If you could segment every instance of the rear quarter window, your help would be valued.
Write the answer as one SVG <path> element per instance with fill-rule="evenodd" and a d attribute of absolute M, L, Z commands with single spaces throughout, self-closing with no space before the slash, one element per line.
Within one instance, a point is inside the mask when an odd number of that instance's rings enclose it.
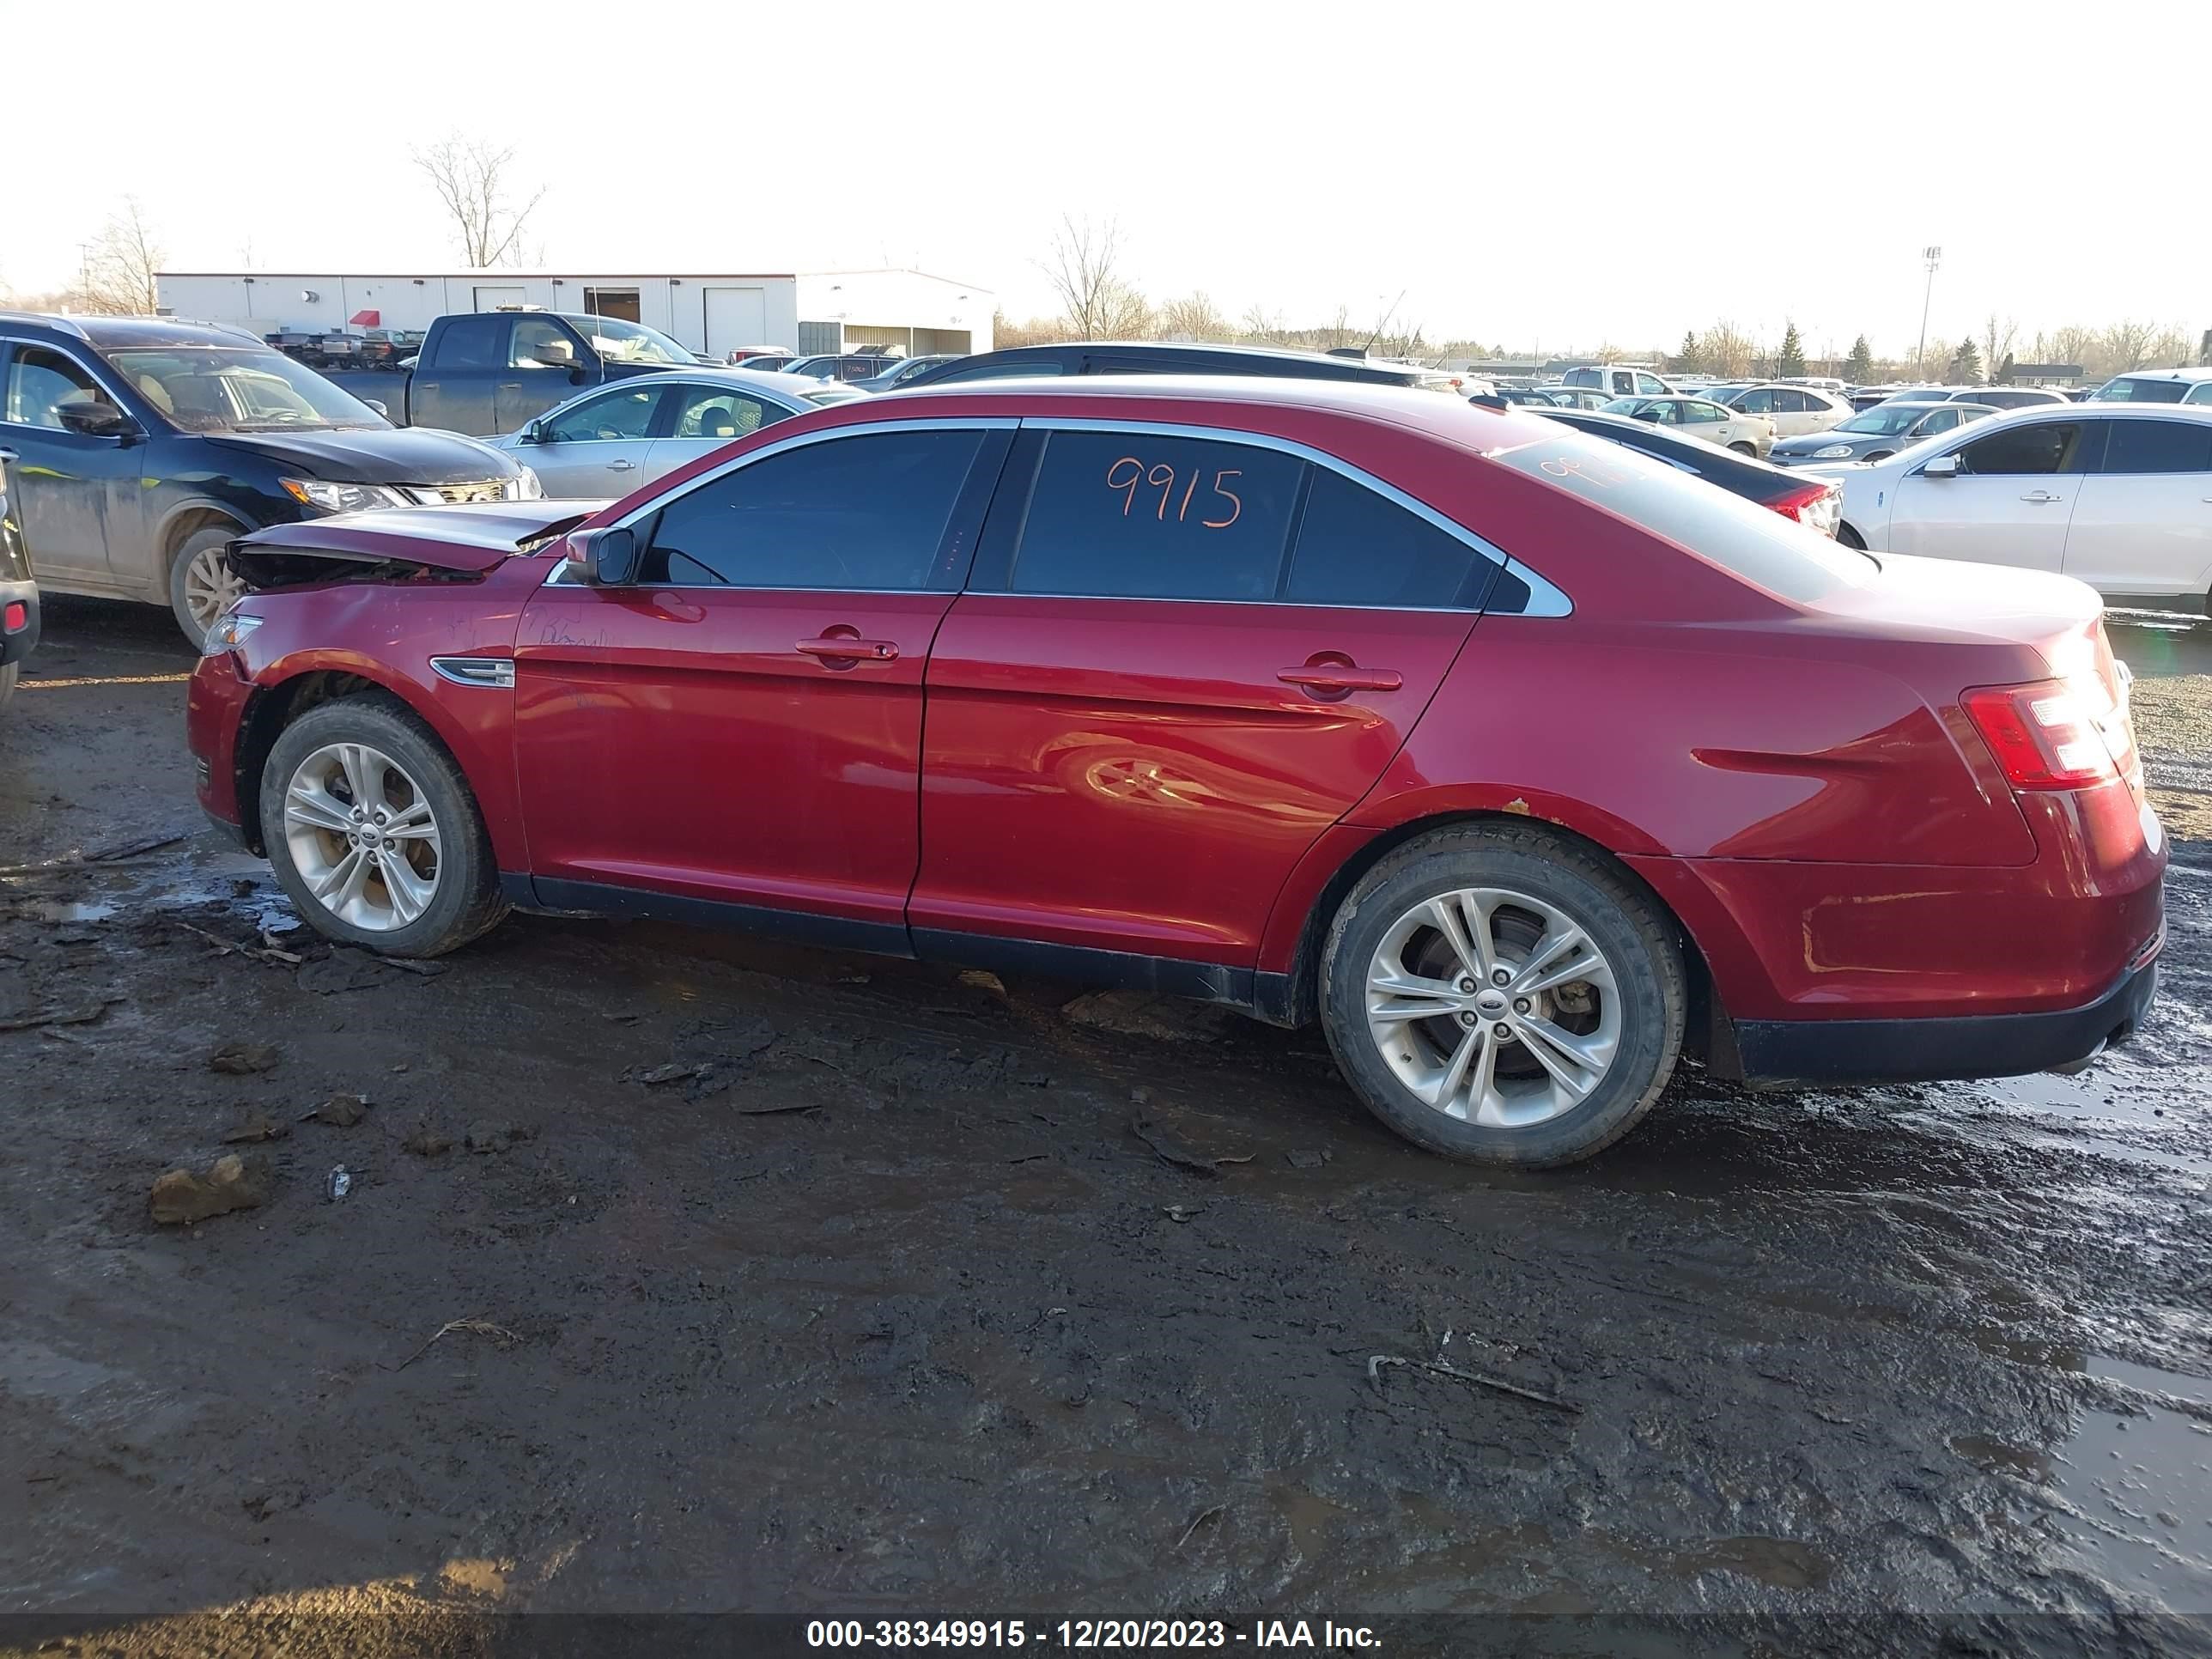
<path fill-rule="evenodd" d="M 1872 560 L 1775 513 L 1637 453 L 1563 428 L 1559 435 L 1492 453 L 1491 459 L 1583 501 L 1603 507 L 1690 550 L 1743 580 L 1782 599 L 1810 605 L 1843 589 L 1864 586 L 1878 571 Z"/>

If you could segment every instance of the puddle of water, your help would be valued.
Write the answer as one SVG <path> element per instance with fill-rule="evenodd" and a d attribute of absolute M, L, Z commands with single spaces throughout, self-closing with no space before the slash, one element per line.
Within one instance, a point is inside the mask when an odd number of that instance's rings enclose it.
<path fill-rule="evenodd" d="M 2212 1425 L 2179 1411 L 2146 1406 L 2143 1414 L 2123 1414 L 2102 1405 L 2089 1411 L 2057 1452 L 2055 1483 L 2069 1507 L 2060 1528 L 2095 1565 L 2099 1576 L 2141 1603 L 2188 1614 L 2212 1613 Z M 2087 1372 L 2130 1387 L 2212 1406 L 2212 1382 L 2099 1356 L 2087 1362 Z"/>
<path fill-rule="evenodd" d="M 15 907 L 18 914 L 27 918 L 53 923 L 81 923 L 103 921 L 113 915 L 117 907 L 110 902 L 87 901 L 35 900 L 21 902 Z"/>

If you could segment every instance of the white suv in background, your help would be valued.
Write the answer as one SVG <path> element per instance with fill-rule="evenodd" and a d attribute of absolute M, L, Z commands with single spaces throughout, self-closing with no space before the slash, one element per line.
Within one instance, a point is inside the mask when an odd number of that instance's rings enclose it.
<path fill-rule="evenodd" d="M 2130 402 L 2136 404 L 2180 404 L 2196 406 L 2212 405 L 2212 368 L 2185 368 L 2164 370 L 2136 370 L 2114 377 L 2090 394 L 2089 402 Z"/>
<path fill-rule="evenodd" d="M 1730 407 L 1747 415 L 1771 419 L 1778 436 L 1784 438 L 1801 436 L 1833 428 L 1854 412 L 1850 402 L 1839 395 L 1808 386 L 1778 384 L 1754 384 L 1721 399 Z"/>
<path fill-rule="evenodd" d="M 2063 573 L 2086 581 L 2112 603 L 2204 611 L 2212 585 L 2212 408 L 2106 402 L 2021 409 L 1984 418 L 1954 433 L 1915 445 L 1880 463 L 1797 469 L 1835 480 L 1844 489 L 1839 541 L 1869 549 Z"/>
<path fill-rule="evenodd" d="M 1606 392 L 1610 398 L 1674 395 L 1677 389 L 1662 377 L 1648 370 L 1610 365 L 1587 365 L 1567 369 L 1559 383 L 1569 387 L 1592 389 Z"/>

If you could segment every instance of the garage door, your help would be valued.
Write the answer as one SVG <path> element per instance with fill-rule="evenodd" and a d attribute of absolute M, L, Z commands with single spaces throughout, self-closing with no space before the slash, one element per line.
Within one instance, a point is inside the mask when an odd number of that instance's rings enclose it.
<path fill-rule="evenodd" d="M 704 293 L 706 356 L 720 358 L 734 348 L 770 343 L 766 338 L 765 289 L 758 287 L 708 287 Z"/>
<path fill-rule="evenodd" d="M 478 286 L 474 289 L 475 310 L 485 313 L 504 307 L 520 307 L 526 302 L 526 289 L 520 286 Z"/>

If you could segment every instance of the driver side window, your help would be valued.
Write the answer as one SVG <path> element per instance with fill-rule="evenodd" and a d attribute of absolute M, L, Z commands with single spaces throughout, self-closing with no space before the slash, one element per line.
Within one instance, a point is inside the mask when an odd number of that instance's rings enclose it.
<path fill-rule="evenodd" d="M 59 430 L 64 428 L 60 408 L 105 403 L 107 398 L 85 372 L 64 355 L 46 349 L 27 346 L 17 348 L 9 370 L 4 416 L 9 423 Z"/>
<path fill-rule="evenodd" d="M 1966 445 L 1960 452 L 1962 471 L 1973 475 L 2047 475 L 2070 471 L 2080 445 L 2081 425 L 2075 422 L 2045 422 L 2010 428 Z"/>
<path fill-rule="evenodd" d="M 951 515 L 983 439 L 979 430 L 927 429 L 871 434 L 801 444 L 707 479 L 662 507 L 643 559 L 641 580 L 649 585 L 879 592 L 951 591 L 965 572 L 950 572 L 939 556 Z"/>
<path fill-rule="evenodd" d="M 576 360 L 576 349 L 572 340 L 556 324 L 540 319 L 524 317 L 517 319 L 514 330 L 508 366 L 512 368 L 530 368 L 568 366 Z"/>
<path fill-rule="evenodd" d="M 580 403 L 560 415 L 547 417 L 541 428 L 542 441 L 550 443 L 637 440 L 648 436 L 663 389 L 653 386 L 612 392 Z"/>

